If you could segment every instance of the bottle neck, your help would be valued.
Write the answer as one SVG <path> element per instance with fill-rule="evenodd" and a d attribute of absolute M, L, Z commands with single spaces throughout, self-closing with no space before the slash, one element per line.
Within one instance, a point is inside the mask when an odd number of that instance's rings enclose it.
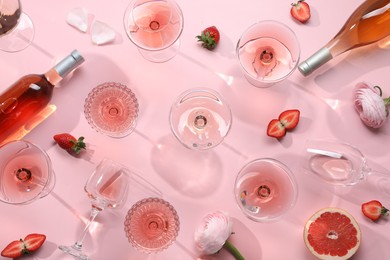
<path fill-rule="evenodd" d="M 64 77 L 61 77 L 55 69 L 56 68 L 52 68 L 52 69 L 45 73 L 44 75 L 47 80 L 54 86 L 58 84 L 63 78 Z"/>
<path fill-rule="evenodd" d="M 299 64 L 298 68 L 301 73 L 305 76 L 309 75 L 310 74 L 315 70 L 333 58 L 333 57 L 330 51 L 327 47 L 324 47 L 315 53 L 310 57 L 304 61 Z"/>
<path fill-rule="evenodd" d="M 46 73 L 44 74 L 46 78 L 53 86 L 57 84 L 66 76 L 79 66 L 80 64 L 84 62 L 84 59 L 77 50 L 73 51 L 73 52 L 58 63 L 51 69 Z"/>

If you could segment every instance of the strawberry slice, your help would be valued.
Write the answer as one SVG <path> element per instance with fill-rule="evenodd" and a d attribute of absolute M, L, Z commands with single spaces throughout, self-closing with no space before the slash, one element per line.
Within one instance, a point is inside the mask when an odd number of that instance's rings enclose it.
<path fill-rule="evenodd" d="M 290 10 L 292 17 L 302 23 L 306 23 L 310 18 L 311 17 L 310 6 L 303 0 L 299 0 L 298 2 L 290 4 L 292 5 L 292 6 Z"/>
<path fill-rule="evenodd" d="M 14 241 L 9 244 L 2 250 L 1 255 L 1 256 L 11 258 L 15 258 L 20 257 L 20 256 L 29 254 L 39 249 L 45 241 L 46 240 L 46 236 L 42 234 L 38 234 L 34 233 L 26 236 L 24 240 L 22 239 Z"/>
<path fill-rule="evenodd" d="M 296 109 L 291 109 L 293 110 L 288 110 L 284 111 L 280 114 L 278 119 L 274 119 L 269 122 L 267 129 L 267 135 L 271 137 L 280 138 L 285 136 L 286 132 L 286 130 L 290 130 L 294 129 L 297 125 L 299 121 L 300 113 L 300 111 Z"/>
<path fill-rule="evenodd" d="M 296 109 L 292 109 L 294 110 L 287 110 L 282 112 L 279 117 L 279 120 L 284 127 L 289 130 L 290 130 L 296 127 L 299 121 L 300 113 L 300 111 Z"/>
<path fill-rule="evenodd" d="M 271 137 L 280 138 L 286 135 L 286 129 L 281 122 L 277 119 L 273 119 L 273 121 L 272 119 L 268 125 L 267 130 L 267 135 Z"/>
<path fill-rule="evenodd" d="M 377 200 L 373 200 L 362 204 L 361 208 L 364 215 L 368 218 L 374 221 L 377 221 L 380 217 L 389 215 L 389 210 L 382 205 L 382 203 Z"/>

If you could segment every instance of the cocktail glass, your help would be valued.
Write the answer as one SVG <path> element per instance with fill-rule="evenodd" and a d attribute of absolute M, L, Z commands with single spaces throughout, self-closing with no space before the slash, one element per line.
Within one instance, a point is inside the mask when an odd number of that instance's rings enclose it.
<path fill-rule="evenodd" d="M 237 43 L 236 50 L 240 66 L 243 73 L 249 82 L 256 87 L 269 87 L 289 77 L 297 67 L 300 56 L 300 50 L 299 43 L 295 34 L 289 27 L 279 22 L 271 20 L 264 20 L 256 23 L 250 26 L 242 35 Z"/>
<path fill-rule="evenodd" d="M 137 47 L 142 56 L 146 59 L 153 62 L 165 62 L 173 58 L 178 53 L 180 46 L 180 36 L 182 32 L 184 23 L 182 11 L 177 3 L 173 0 L 132 0 L 125 11 L 124 20 L 124 25 L 125 31 L 128 37 Z"/>
<path fill-rule="evenodd" d="M 262 222 L 274 221 L 278 220 L 295 205 L 297 197 L 298 190 L 295 178 L 293 174 L 287 166 L 277 160 L 269 158 L 260 158 L 249 162 L 241 169 L 236 178 L 234 186 L 234 193 L 238 206 L 247 217 L 255 221 Z"/>

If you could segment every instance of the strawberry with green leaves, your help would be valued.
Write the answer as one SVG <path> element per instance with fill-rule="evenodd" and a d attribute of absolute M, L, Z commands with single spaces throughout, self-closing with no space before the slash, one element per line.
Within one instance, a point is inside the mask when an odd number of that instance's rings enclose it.
<path fill-rule="evenodd" d="M 53 136 L 53 138 L 59 146 L 70 153 L 74 154 L 78 154 L 84 149 L 86 149 L 86 145 L 84 142 L 84 137 L 80 136 L 77 140 L 75 137 L 68 133 L 60 133 L 62 134 L 57 134 Z"/>
<path fill-rule="evenodd" d="M 28 235 L 23 239 L 13 241 L 4 248 L 1 253 L 1 256 L 11 258 L 17 258 L 21 256 L 30 254 L 35 251 L 39 249 L 45 241 L 46 240 L 46 236 L 42 234 L 38 234 L 34 233 Z"/>
<path fill-rule="evenodd" d="M 293 110 L 288 110 L 284 111 L 280 114 L 278 119 L 274 119 L 269 122 L 267 129 L 267 135 L 271 137 L 277 138 L 281 138 L 285 136 L 286 132 L 286 130 L 291 130 L 295 128 L 299 122 L 300 112 L 298 109 L 291 109 Z"/>
<path fill-rule="evenodd" d="M 196 36 L 199 42 L 202 42 L 201 46 L 209 50 L 213 50 L 216 47 L 220 40 L 220 35 L 219 30 L 214 26 L 212 26 L 205 29 L 201 32 L 201 35 Z"/>
<path fill-rule="evenodd" d="M 385 207 L 382 204 L 382 203 L 377 200 L 373 200 L 362 204 L 361 208 L 364 215 L 368 218 L 374 221 L 376 221 L 382 217 L 383 216 L 388 216 L 389 214 L 389 210 Z"/>

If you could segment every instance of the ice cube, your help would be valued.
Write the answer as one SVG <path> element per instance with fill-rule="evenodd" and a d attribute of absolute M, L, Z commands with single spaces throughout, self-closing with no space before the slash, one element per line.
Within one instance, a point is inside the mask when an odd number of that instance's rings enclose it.
<path fill-rule="evenodd" d="M 70 11 L 69 12 L 66 18 L 67 23 L 70 25 L 83 32 L 87 32 L 88 28 L 88 11 L 84 8 L 75 8 Z"/>
<path fill-rule="evenodd" d="M 111 42 L 115 39 L 116 35 L 115 31 L 109 26 L 106 24 L 100 21 L 96 20 L 93 24 L 92 26 L 91 33 L 92 42 L 98 45 L 100 45 Z"/>

